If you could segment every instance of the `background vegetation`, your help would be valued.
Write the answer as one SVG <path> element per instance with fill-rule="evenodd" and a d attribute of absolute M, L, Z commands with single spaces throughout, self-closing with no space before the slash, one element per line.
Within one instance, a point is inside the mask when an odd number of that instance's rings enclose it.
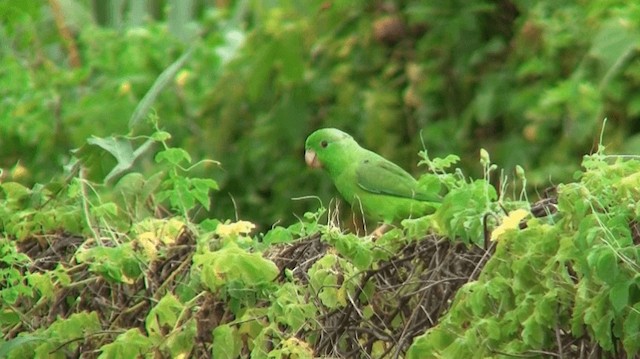
<path fill-rule="evenodd" d="M 640 109 L 638 46 L 640 39 L 638 5 L 622 1 L 589 2 L 519 1 L 430 2 L 410 1 L 340 1 L 307 3 L 246 1 L 230 2 L 166 2 L 108 1 L 95 5 L 90 1 L 12 2 L 0 3 L 3 25 L 0 34 L 2 44 L 0 165 L 9 172 L 18 165 L 21 183 L 32 183 L 58 176 L 69 158 L 69 150 L 80 147 L 88 137 L 127 133 L 132 113 L 161 72 L 190 48 L 192 53 L 179 72 L 168 81 L 151 106 L 159 118 L 160 126 L 173 134 L 173 144 L 187 149 L 195 158 L 211 158 L 222 162 L 219 167 L 208 168 L 202 174 L 217 180 L 221 186 L 209 216 L 234 219 L 237 214 L 267 228 L 277 221 L 291 222 L 292 215 L 316 205 L 291 199 L 318 193 L 325 201 L 336 193 L 320 173 L 305 172 L 302 156 L 304 137 L 320 126 L 337 126 L 351 133 L 364 144 L 415 172 L 416 153 L 425 146 L 432 155 L 459 154 L 466 173 L 479 176 L 478 148 L 486 148 L 509 175 L 516 164 L 526 169 L 531 192 L 572 177 L 583 154 L 593 151 L 604 117 L 609 119 L 604 142 L 610 150 L 637 153 Z"/>
<path fill-rule="evenodd" d="M 0 137 L 2 261 L 0 265 L 3 338 L 0 354 L 70 355 L 90 347 L 96 355 L 209 353 L 217 357 L 251 353 L 275 356 L 323 354 L 344 355 L 356 349 L 374 356 L 425 353 L 496 356 L 506 353 L 570 352 L 580 337 L 593 353 L 636 354 L 638 329 L 637 236 L 637 162 L 606 153 L 636 154 L 640 148 L 640 4 L 627 1 L 248 1 L 125 1 L 51 0 L 47 2 L 0 1 Z M 323 212 L 336 192 L 325 175 L 306 170 L 302 159 L 304 139 L 311 131 L 328 125 L 348 131 L 363 144 L 417 174 L 432 170 L 449 189 L 448 205 L 431 217 L 406 224 L 378 244 L 335 232 Z M 440 291 L 445 304 L 468 279 L 440 327 L 437 319 L 447 308 L 431 308 L 411 295 L 417 288 L 404 286 L 407 306 L 423 308 L 428 317 L 388 311 L 399 306 L 394 293 L 381 290 L 387 283 L 405 284 L 418 277 L 428 287 L 442 279 L 384 273 L 377 268 L 410 263 L 430 274 L 436 268 L 419 265 L 431 257 L 405 256 L 409 249 L 434 250 L 424 244 L 427 231 L 469 246 L 484 246 L 484 214 L 501 222 L 503 209 L 530 208 L 526 198 L 560 182 L 558 214 L 505 237 L 488 263 L 459 269 L 459 282 Z M 312 251 L 286 250 L 300 241 L 323 244 Z M 80 344 L 79 322 L 93 333 Z M 277 261 L 281 254 L 299 254 L 291 264 Z M 353 320 L 352 327 L 334 327 L 336 318 Z M 451 249 L 449 260 L 469 256 Z M 104 302 L 84 304 L 88 297 L 102 298 Z M 197 348 L 184 344 L 199 338 Z M 492 155 L 480 158 L 481 147 Z"/>

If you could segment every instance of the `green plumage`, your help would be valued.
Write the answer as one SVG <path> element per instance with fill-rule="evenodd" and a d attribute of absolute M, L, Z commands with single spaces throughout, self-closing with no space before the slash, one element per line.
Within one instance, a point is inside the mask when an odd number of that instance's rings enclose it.
<path fill-rule="evenodd" d="M 361 210 L 369 217 L 389 223 L 433 213 L 441 201 L 438 194 L 426 192 L 420 188 L 416 179 L 400 167 L 377 154 L 361 147 L 351 136 L 337 129 L 328 128 L 318 130 L 311 134 L 306 141 L 305 160 L 310 167 L 320 167 L 327 171 L 337 189 L 347 202 L 351 204 L 354 210 Z"/>

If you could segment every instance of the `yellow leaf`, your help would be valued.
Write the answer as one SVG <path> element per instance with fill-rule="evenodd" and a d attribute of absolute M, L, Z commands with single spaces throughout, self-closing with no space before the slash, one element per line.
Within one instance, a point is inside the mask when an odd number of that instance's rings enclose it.
<path fill-rule="evenodd" d="M 135 283 L 135 279 L 134 279 L 123 274 L 121 280 L 122 282 L 126 284 L 130 284 L 130 285 Z"/>
<path fill-rule="evenodd" d="M 527 216 L 529 212 L 523 209 L 519 209 L 510 213 L 503 221 L 501 225 L 494 229 L 491 235 L 491 240 L 494 241 L 496 240 L 509 229 L 514 229 L 519 228 L 519 222 Z"/>
<path fill-rule="evenodd" d="M 346 306 L 347 302 L 347 295 L 346 290 L 344 286 L 341 286 L 336 293 L 337 297 L 336 295 L 337 302 L 343 307 Z"/>
<path fill-rule="evenodd" d="M 238 222 L 219 224 L 216 228 L 216 232 L 219 236 L 224 237 L 236 236 L 240 234 L 249 234 L 256 226 L 252 223 L 247 221 L 238 221 Z"/>
<path fill-rule="evenodd" d="M 143 250 L 148 259 L 155 259 L 157 251 L 156 242 L 157 242 L 157 238 L 156 234 L 150 231 L 149 231 L 138 234 L 136 238 L 137 242 Z"/>

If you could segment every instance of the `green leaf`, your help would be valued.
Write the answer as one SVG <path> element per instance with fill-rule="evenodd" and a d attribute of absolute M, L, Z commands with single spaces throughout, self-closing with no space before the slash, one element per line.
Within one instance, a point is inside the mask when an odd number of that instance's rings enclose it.
<path fill-rule="evenodd" d="M 292 283 L 285 283 L 274 294 L 275 299 L 272 303 L 272 314 L 277 322 L 289 326 L 295 331 L 300 329 L 310 321 L 314 320 L 317 316 L 317 309 L 315 305 L 304 299 L 305 290 L 298 286 Z"/>
<path fill-rule="evenodd" d="M 494 319 L 483 319 L 483 326 L 486 331 L 487 334 L 489 339 L 493 340 L 498 341 L 502 338 L 502 331 L 500 325 L 498 321 Z"/>
<path fill-rule="evenodd" d="M 442 185 L 438 176 L 431 174 L 424 174 L 420 176 L 419 181 L 419 186 L 424 192 L 437 194 L 441 192 Z"/>
<path fill-rule="evenodd" d="M 154 142 L 151 138 L 134 150 L 130 140 L 126 138 L 112 136 L 103 138 L 95 136 L 91 136 L 85 145 L 73 151 L 75 155 L 85 168 L 88 169 L 88 178 L 95 180 L 103 180 L 107 183 L 122 175 L 133 166 L 134 162 L 151 147 Z"/>
<path fill-rule="evenodd" d="M 535 318 L 533 315 L 524 321 L 523 325 L 522 338 L 525 343 L 534 348 L 539 348 L 542 346 L 545 337 L 544 332 L 544 328 L 540 324 L 536 322 Z"/>
<path fill-rule="evenodd" d="M 133 172 L 125 175 L 119 179 L 115 186 L 115 188 L 118 192 L 122 193 L 123 197 L 128 198 L 136 196 L 140 193 L 145 183 L 145 177 L 142 173 Z"/>
<path fill-rule="evenodd" d="M 176 166 L 180 165 L 180 163 L 184 161 L 190 164 L 192 160 L 188 152 L 183 149 L 179 148 L 169 148 L 160 152 L 156 155 L 155 159 L 157 163 L 166 162 Z"/>
<path fill-rule="evenodd" d="M 194 256 L 194 263 L 202 268 L 202 279 L 204 283 L 210 290 L 214 291 L 218 288 L 237 280 L 247 286 L 252 286 L 265 283 L 270 282 L 278 275 L 279 271 L 278 267 L 271 261 L 264 258 L 258 253 L 249 253 L 239 247 L 233 246 L 227 246 L 215 252 L 210 252 L 202 254 L 198 254 Z"/>
<path fill-rule="evenodd" d="M 163 131 L 155 131 L 151 136 L 152 139 L 157 142 L 164 142 L 172 138 L 171 134 L 169 132 Z"/>
<path fill-rule="evenodd" d="M 614 310 L 614 312 L 619 313 L 629 304 L 629 289 L 632 282 L 626 281 L 618 281 L 611 288 L 609 292 L 609 299 Z"/>
<path fill-rule="evenodd" d="M 106 216 L 116 216 L 118 211 L 117 205 L 115 203 L 111 202 L 107 202 L 91 208 L 91 214 L 99 218 L 102 218 Z"/>
<path fill-rule="evenodd" d="M 194 47 L 189 49 L 179 58 L 164 70 L 157 78 L 154 83 L 137 106 L 132 115 L 129 121 L 129 129 L 133 130 L 138 127 L 139 123 L 148 113 L 156 98 L 160 93 L 172 80 L 179 71 L 189 59 L 193 52 Z"/>
<path fill-rule="evenodd" d="M 186 358 L 191 353 L 196 342 L 197 328 L 197 323 L 195 318 L 191 318 L 185 323 L 180 323 L 178 330 L 174 330 L 171 334 L 165 341 L 163 345 L 169 349 L 170 355 L 173 358 Z"/>
<path fill-rule="evenodd" d="M 191 178 L 190 183 L 193 187 L 191 193 L 194 197 L 205 209 L 209 210 L 210 206 L 210 199 L 209 194 L 210 190 L 218 190 L 218 183 L 211 179 Z"/>
<path fill-rule="evenodd" d="M 439 172 L 446 170 L 454 164 L 460 161 L 460 157 L 456 155 L 452 154 L 448 155 L 443 158 L 439 158 L 429 159 L 426 151 L 420 151 L 419 154 L 420 157 L 424 159 L 417 164 L 422 165 L 427 165 L 432 171 Z"/>
<path fill-rule="evenodd" d="M 174 294 L 168 293 L 149 311 L 145 321 L 145 327 L 151 338 L 155 336 L 161 338 L 165 337 L 176 325 L 181 314 L 185 307 Z"/>
<path fill-rule="evenodd" d="M 12 351 L 19 349 L 23 347 L 32 347 L 36 343 L 51 339 L 46 336 L 40 335 L 22 335 L 0 343 L 0 358 L 8 358 Z"/>
<path fill-rule="evenodd" d="M 60 348 L 60 344 L 67 343 L 64 348 L 72 351 L 76 350 L 82 342 L 77 339 L 83 338 L 103 330 L 100 321 L 96 312 L 81 312 L 71 314 L 68 318 L 64 319 L 60 318 L 54 322 L 44 330 L 43 334 L 49 338 L 46 342 L 39 345 L 34 351 L 36 357 L 48 358 L 51 357 L 51 352 Z"/>
<path fill-rule="evenodd" d="M 228 359 L 234 359 L 239 357 L 242 345 L 237 330 L 233 327 L 227 324 L 223 324 L 215 328 L 212 333 L 213 334 L 212 353 L 213 358 Z"/>
<path fill-rule="evenodd" d="M 327 275 L 323 277 L 323 281 L 319 283 L 320 290 L 318 294 L 318 297 L 324 306 L 331 309 L 341 308 L 345 306 L 344 296 L 340 296 L 340 287 L 338 284 L 338 279 L 336 275 Z"/>
<path fill-rule="evenodd" d="M 5 194 L 5 200 L 11 203 L 16 203 L 20 201 L 30 195 L 31 191 L 30 189 L 17 182 L 8 182 L 2 183 L 0 185 Z"/>
<path fill-rule="evenodd" d="M 52 298 L 54 293 L 54 284 L 52 281 L 51 276 L 52 272 L 45 273 L 32 273 L 27 276 L 27 279 L 30 286 L 38 291 L 42 297 L 47 298 Z"/>
<path fill-rule="evenodd" d="M 127 244 L 116 247 L 95 247 L 80 251 L 76 255 L 77 262 L 85 262 L 89 264 L 89 268 L 92 272 L 97 273 L 109 280 L 121 283 L 129 283 L 141 274 L 140 264 L 139 260 L 134 251 L 131 244 Z"/>
<path fill-rule="evenodd" d="M 364 270 L 370 267 L 373 257 L 370 245 L 354 234 L 349 234 L 345 235 L 331 232 L 330 239 L 330 243 L 335 246 L 339 253 L 351 260 L 354 265 L 358 268 Z"/>
<path fill-rule="evenodd" d="M 293 236 L 290 231 L 286 228 L 280 226 L 276 226 L 267 232 L 264 237 L 263 242 L 268 245 L 282 243 L 289 243 L 293 240 Z"/>
<path fill-rule="evenodd" d="M 595 272 L 599 279 L 608 284 L 613 285 L 616 281 L 619 271 L 618 263 L 617 258 L 614 252 L 608 248 L 604 248 L 599 251 L 595 251 L 589 255 L 588 260 L 591 262 L 595 261 Z"/>
<path fill-rule="evenodd" d="M 159 172 L 149 177 L 146 181 L 145 181 L 140 194 L 141 199 L 144 200 L 148 199 L 153 193 L 155 193 L 162 183 L 163 178 L 166 174 L 163 172 Z"/>
<path fill-rule="evenodd" d="M 152 350 L 154 344 L 152 340 L 146 336 L 142 334 L 139 328 L 132 328 L 117 336 L 113 342 L 104 345 L 100 348 L 101 352 L 98 358 L 101 359 L 136 358 L 141 357 Z"/>
<path fill-rule="evenodd" d="M 195 204 L 195 196 L 191 193 L 189 179 L 184 177 L 174 177 L 171 179 L 164 182 L 174 186 L 168 190 L 162 191 L 157 194 L 158 201 L 162 201 L 166 199 L 169 199 L 172 208 L 180 210 L 187 211 L 193 208 Z"/>
<path fill-rule="evenodd" d="M 206 219 L 201 222 L 200 222 L 199 226 L 204 232 L 209 233 L 215 232 L 216 229 L 221 222 L 217 219 Z"/>
<path fill-rule="evenodd" d="M 628 315 L 624 320 L 623 329 L 623 346 L 628 358 L 635 357 L 640 350 L 640 303 L 636 303 L 631 309 Z"/>
<path fill-rule="evenodd" d="M 486 292 L 487 294 L 486 288 L 479 283 L 471 283 L 467 285 L 469 291 L 468 300 L 469 306 L 473 313 L 477 317 L 484 317 L 488 304 Z"/>
<path fill-rule="evenodd" d="M 334 254 L 327 254 L 316 262 L 308 271 L 310 284 L 313 291 L 317 293 L 318 297 L 325 306 L 332 309 L 344 307 L 346 304 L 346 295 L 343 282 L 345 277 L 351 276 L 351 274 L 346 266 L 348 265 L 345 261 Z M 344 272 L 342 273 L 337 270 L 336 267 L 341 268 Z"/>

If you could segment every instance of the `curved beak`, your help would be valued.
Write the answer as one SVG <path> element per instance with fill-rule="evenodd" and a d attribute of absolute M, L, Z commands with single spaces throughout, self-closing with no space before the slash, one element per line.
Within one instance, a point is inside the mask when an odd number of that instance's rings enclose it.
<path fill-rule="evenodd" d="M 308 149 L 305 152 L 305 161 L 308 166 L 312 168 L 321 168 L 322 166 L 317 157 L 317 155 L 314 150 Z"/>

